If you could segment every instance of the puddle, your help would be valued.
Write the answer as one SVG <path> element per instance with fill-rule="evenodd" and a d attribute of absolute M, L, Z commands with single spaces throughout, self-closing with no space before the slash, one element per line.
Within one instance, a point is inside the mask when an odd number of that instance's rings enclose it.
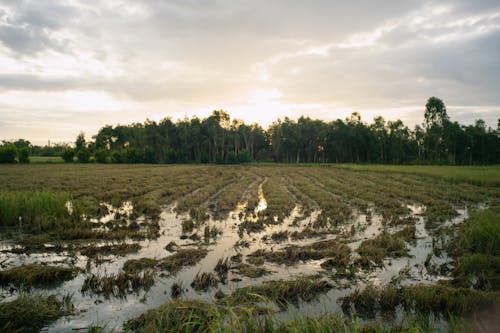
<path fill-rule="evenodd" d="M 257 278 L 250 278 L 240 275 L 234 270 L 229 271 L 227 282 L 205 292 L 198 292 L 189 286 L 197 272 L 212 272 L 219 259 L 241 254 L 244 262 L 248 254 L 260 249 L 278 250 L 291 245 L 305 246 L 324 239 L 334 239 L 349 234 L 347 244 L 353 252 L 352 259 L 356 256 L 354 252 L 364 240 L 374 238 L 386 229 L 393 233 L 399 228 L 384 226 L 382 217 L 372 209 L 365 212 L 357 212 L 349 223 L 334 233 L 297 240 L 287 239 L 282 242 L 275 242 L 267 236 L 282 231 L 301 231 L 312 224 L 320 214 L 320 210 L 313 211 L 306 217 L 302 217 L 301 206 L 296 206 L 282 224 L 267 225 L 262 232 L 240 234 L 238 226 L 242 221 L 246 206 L 243 202 L 223 221 L 210 219 L 196 231 L 202 240 L 194 243 L 190 238 L 181 239 L 182 231 L 181 221 L 186 215 L 178 215 L 172 206 L 166 207 L 162 212 L 159 219 L 160 235 L 157 239 L 135 242 L 142 246 L 138 252 L 122 256 L 102 255 L 102 264 L 97 265 L 86 257 L 65 252 L 53 253 L 19 254 L 0 252 L 0 265 L 5 268 L 31 263 L 38 263 L 71 265 L 83 269 L 77 277 L 52 289 L 34 289 L 33 293 L 44 294 L 73 295 L 72 300 L 77 310 L 75 314 L 60 319 L 47 328 L 53 332 L 86 331 L 90 325 L 100 325 L 111 331 L 121 329 L 123 322 L 139 315 L 149 309 L 155 308 L 171 299 L 170 288 L 174 282 L 181 281 L 187 290 L 182 297 L 186 299 L 199 299 L 212 301 L 217 289 L 229 294 L 238 288 L 250 285 L 256 285 L 268 280 L 289 279 L 302 275 L 320 274 L 334 284 L 334 288 L 313 302 L 290 307 L 288 311 L 279 315 L 284 317 L 298 313 L 309 315 L 340 310 L 337 299 L 369 284 L 383 285 L 400 276 L 403 284 L 434 282 L 445 277 L 429 274 L 423 264 L 432 251 L 432 235 L 426 230 L 424 218 L 420 215 L 426 208 L 418 205 L 408 205 L 415 222 L 417 240 L 415 245 L 407 244 L 410 257 L 384 260 L 384 267 L 360 273 L 357 279 L 350 281 L 331 280 L 333 272 L 324 270 L 320 265 L 325 259 L 303 262 L 290 266 L 265 262 L 263 266 L 273 273 Z M 130 259 L 148 258 L 161 259 L 173 254 L 164 247 L 174 241 L 178 246 L 187 248 L 201 246 L 209 251 L 208 255 L 194 266 L 186 267 L 174 276 L 166 276 L 156 272 L 154 285 L 149 290 L 127 295 L 123 298 L 109 298 L 80 292 L 84 280 L 88 274 L 104 275 L 120 272 L 125 262 Z M 106 203 L 102 204 L 109 212 L 94 222 L 106 223 L 120 216 L 129 220 L 133 211 L 132 202 L 124 202 L 119 208 Z M 217 227 L 222 233 L 205 244 L 203 232 L 205 226 Z M 467 209 L 457 211 L 460 215 L 442 225 L 446 226 L 460 223 L 468 217 Z M 1 288 L 0 299 L 7 302 L 17 297 L 18 293 Z M 254 212 L 263 211 L 268 207 L 260 184 L 258 192 L 260 202 Z M 0 250 L 11 250 L 14 246 L 7 241 L 1 241 Z M 442 263 L 449 259 L 444 256 L 431 258 L 432 263 Z"/>
<path fill-rule="evenodd" d="M 267 210 L 267 202 L 264 196 L 263 187 L 263 183 L 259 185 L 258 190 L 258 195 L 259 201 L 257 206 L 255 209 L 255 213 L 258 213 L 264 211 L 266 208 Z"/>

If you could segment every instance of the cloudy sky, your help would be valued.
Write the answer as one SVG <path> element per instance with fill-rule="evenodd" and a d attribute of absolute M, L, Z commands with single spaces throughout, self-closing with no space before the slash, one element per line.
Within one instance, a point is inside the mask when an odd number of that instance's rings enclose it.
<path fill-rule="evenodd" d="M 329 120 L 344 118 L 356 110 L 366 122 L 378 114 L 390 119 L 400 118 L 410 126 L 422 122 L 424 105 L 428 97 L 436 95 L 445 101 L 451 119 L 469 124 L 479 117 L 496 128 L 496 119 L 500 117 L 500 1 L 460 0 L 455 1 L 391 0 L 387 1 L 275 0 L 91 0 L 0 0 L 0 139 L 26 138 L 36 143 L 73 140 L 81 129 L 90 137 L 103 125 L 161 119 L 168 116 L 176 119 L 194 115 L 205 118 L 213 109 L 224 109 L 234 117 L 266 126 L 278 117 L 296 118 L 302 115 Z"/>

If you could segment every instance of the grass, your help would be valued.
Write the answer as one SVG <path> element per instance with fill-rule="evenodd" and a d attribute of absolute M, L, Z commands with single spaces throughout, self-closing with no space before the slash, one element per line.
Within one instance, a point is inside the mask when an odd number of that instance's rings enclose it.
<path fill-rule="evenodd" d="M 361 257 L 356 261 L 361 267 L 383 266 L 383 260 L 387 257 L 391 257 L 396 258 L 408 255 L 408 251 L 402 238 L 400 235 L 392 235 L 384 231 L 375 238 L 366 240 L 361 243 L 357 251 Z M 408 235 L 402 234 L 405 238 Z"/>
<path fill-rule="evenodd" d="M 290 234 L 290 238 L 293 240 L 299 240 L 323 236 L 329 233 L 329 232 L 322 231 L 306 227 L 306 228 L 300 231 L 295 231 L 291 233 Z"/>
<path fill-rule="evenodd" d="M 199 291 L 206 291 L 210 288 L 213 287 L 217 287 L 219 281 L 216 276 L 212 273 L 202 272 L 204 273 L 197 273 L 194 278 L 191 284 L 194 290 Z"/>
<path fill-rule="evenodd" d="M 393 312 L 397 310 L 399 306 L 403 306 L 406 311 L 417 311 L 421 313 L 447 316 L 454 315 L 465 315 L 480 311 L 486 308 L 491 308 L 499 305 L 500 297 L 500 293 L 479 291 L 465 288 L 456 288 L 440 285 L 417 285 L 398 287 L 389 284 L 388 286 L 380 288 L 369 286 L 361 292 L 357 291 L 341 299 L 342 308 L 347 311 L 354 309 L 362 316 L 373 317 L 378 312 Z"/>
<path fill-rule="evenodd" d="M 149 258 L 142 258 L 138 259 L 130 259 L 125 262 L 123 266 L 123 271 L 129 274 L 136 274 L 142 271 L 155 268 L 158 264 L 160 260 Z"/>
<path fill-rule="evenodd" d="M 66 205 L 69 199 L 68 194 L 48 191 L 13 191 L 15 192 L 0 191 L 0 224 L 5 227 L 19 227 L 31 232 L 41 232 L 58 228 L 66 227 L 79 219 L 77 211 L 74 216 L 70 214 Z"/>
<path fill-rule="evenodd" d="M 175 299 L 181 296 L 184 292 L 183 284 L 182 281 L 176 281 L 178 282 L 174 282 L 171 287 L 171 296 L 174 300 Z"/>
<path fill-rule="evenodd" d="M 144 215 L 155 219 L 164 205 L 178 201 L 177 208 L 179 212 L 188 212 L 196 222 L 204 222 L 208 212 L 223 217 L 237 201 L 247 202 L 246 209 L 252 211 L 258 200 L 258 188 L 261 184 L 269 207 L 259 214 L 265 223 L 275 223 L 274 219 L 283 220 L 297 203 L 309 212 L 313 208 L 322 210 L 317 227 L 327 227 L 349 222 L 353 207 L 364 209 L 372 204 L 387 219 L 405 217 L 409 211 L 403 206 L 407 203 L 421 203 L 429 208 L 423 214 L 438 222 L 456 213 L 455 207 L 500 198 L 498 187 L 482 186 L 491 184 L 486 176 L 484 181 L 470 182 L 467 177 L 477 169 L 480 176 L 485 169 L 489 175 L 496 174 L 500 167 L 451 167 L 464 177 L 452 182 L 440 180 L 435 174 L 418 171 L 421 167 L 409 166 L 417 171 L 402 173 L 406 167 L 392 166 L 388 171 L 380 172 L 380 166 L 362 166 L 350 167 L 263 165 L 249 166 L 177 165 L 128 165 L 34 164 L 30 165 L 0 165 L 0 183 L 4 184 L 2 192 L 28 192 L 45 191 L 53 193 L 67 193 L 88 216 L 99 214 L 99 203 L 108 202 L 116 206 L 127 200 L 134 203 L 134 216 Z M 444 175 L 448 174 L 446 167 L 429 167 L 440 171 Z"/>
<path fill-rule="evenodd" d="M 162 231 L 157 219 L 165 206 L 176 204 L 181 219 L 187 219 L 183 244 L 190 242 L 192 249 L 181 248 L 172 243 L 168 248 L 171 255 L 160 259 L 144 258 L 129 260 L 124 264 L 122 276 L 98 276 L 89 281 L 99 293 L 112 295 L 133 292 L 132 284 L 147 273 L 153 277 L 157 270 L 164 270 L 173 275 L 185 267 L 195 265 L 207 256 L 214 243 L 223 241 L 218 235 L 220 230 L 205 220 L 223 218 L 237 206 L 241 208 L 240 221 L 231 221 L 226 226 L 240 227 L 242 239 L 235 241 L 243 255 L 232 260 L 231 266 L 224 258 L 209 274 L 221 281 L 225 280 L 229 270 L 252 279 L 269 274 L 262 265 L 266 262 L 291 265 L 310 260 L 320 260 L 323 276 L 333 279 L 359 277 L 383 264 L 385 258 L 407 256 L 406 247 L 416 241 L 415 224 L 417 217 L 411 215 L 410 205 L 426 207 L 420 214 L 425 220 L 428 233 L 436 238 L 445 229 L 441 260 L 446 253 L 453 258 L 452 264 L 442 265 L 438 272 L 451 278 L 450 282 L 437 291 L 451 295 L 465 304 L 452 290 L 469 290 L 487 292 L 498 291 L 500 271 L 499 252 L 499 213 L 494 204 L 500 202 L 500 188 L 496 182 L 498 167 L 478 168 L 405 167 L 391 166 L 390 170 L 380 166 L 321 166 L 253 165 L 243 166 L 187 165 L 120 165 L 38 164 L 27 165 L 0 165 L 0 178 L 3 209 L 0 213 L 10 217 L 0 221 L 0 237 L 15 243 L 15 250 L 6 255 L 36 252 L 94 256 L 129 253 L 138 249 L 130 240 L 157 238 Z M 362 260 L 356 262 L 344 241 L 355 240 L 346 233 L 358 211 L 381 220 L 387 231 L 374 239 L 363 241 L 358 251 Z M 279 304 L 305 301 L 293 279 L 288 285 L 285 281 L 277 281 L 273 284 L 249 287 L 251 292 L 257 291 L 255 302 L 263 302 L 266 297 Z M 106 213 L 100 203 L 107 202 L 118 208 L 127 200 L 135 206 L 129 222 L 121 216 L 106 224 L 91 224 L 68 214 L 64 206 L 69 197 L 77 209 L 90 217 L 99 217 Z M 294 229 L 274 233 L 266 231 L 266 248 L 248 255 L 253 241 L 259 241 L 268 224 L 283 223 L 297 205 L 303 214 L 294 219 Z M 459 209 L 485 203 L 490 209 L 472 214 L 462 227 L 442 228 L 443 222 L 458 214 Z M 257 317 L 270 322 L 273 329 L 291 330 L 292 324 L 324 328 L 321 320 L 294 319 L 285 323 L 277 319 Z M 434 307 L 431 291 L 420 290 L 414 295 L 406 288 L 406 295 L 422 300 L 417 307 Z M 221 330 L 230 327 L 227 309 L 216 306 L 219 318 L 213 322 Z M 261 193 L 267 203 L 267 209 L 255 214 Z M 336 234 L 341 241 L 320 241 L 316 238 Z M 32 224 L 25 223 L 19 229 L 19 217 L 24 214 L 23 222 L 34 216 Z M 354 234 L 366 226 L 361 223 L 351 230 Z M 54 209 L 44 203 L 51 200 L 56 204 Z M 362 267 L 368 269 L 359 276 L 356 271 Z M 249 325 L 260 321 L 249 316 Z M 475 169 L 485 171 L 484 175 L 476 175 Z M 389 302 L 391 294 L 385 293 L 385 302 Z M 245 235 L 243 231 L 259 233 L 255 235 Z M 440 264 L 440 260 L 431 260 L 434 266 Z M 317 222 L 310 217 L 321 214 Z M 440 256 L 437 250 L 432 258 Z"/>
<path fill-rule="evenodd" d="M 34 296 L 23 294 L 13 301 L 0 303 L 0 331 L 7 333 L 12 332 L 38 332 L 45 326 L 53 322 L 63 316 L 68 315 L 73 312 L 73 307 L 70 296 L 59 300 L 55 295 L 47 296 Z"/>
<path fill-rule="evenodd" d="M 468 183 L 490 186 L 500 186 L 500 166 L 463 166 L 409 165 L 368 165 L 346 164 L 342 164 L 340 165 L 333 165 L 334 167 L 357 171 L 364 171 L 388 173 L 401 173 L 406 174 L 432 176 L 454 182 L 470 182 Z"/>
<path fill-rule="evenodd" d="M 267 209 L 259 213 L 264 219 L 266 223 L 273 224 L 277 222 L 282 222 L 290 213 L 295 206 L 295 202 L 290 194 L 286 189 L 285 180 L 282 176 L 271 174 L 267 181 L 263 183 L 262 187 L 264 196 L 267 202 Z"/>
<path fill-rule="evenodd" d="M 250 278 L 256 278 L 261 277 L 265 275 L 272 274 L 270 273 L 272 272 L 267 269 L 260 267 L 256 267 L 251 265 L 245 264 L 240 264 L 234 268 L 239 274 Z"/>
<path fill-rule="evenodd" d="M 140 245 L 135 243 L 131 244 L 125 243 L 119 244 L 113 244 L 97 246 L 93 245 L 87 247 L 79 252 L 88 257 L 94 257 L 98 255 L 110 255 L 121 256 L 132 253 L 136 253 L 141 249 Z"/>
<path fill-rule="evenodd" d="M 0 286 L 6 286 L 11 285 L 19 287 L 29 288 L 33 286 L 45 286 L 43 287 L 53 286 L 64 281 L 70 280 L 74 278 L 78 270 L 74 268 L 56 266 L 52 266 L 36 264 L 28 264 L 1 271 L 0 272 Z"/>
<path fill-rule="evenodd" d="M 206 249 L 199 248 L 195 249 L 181 249 L 169 256 L 161 260 L 157 267 L 168 271 L 172 274 L 174 274 L 181 270 L 184 267 L 188 266 L 192 266 L 196 264 L 208 254 L 208 252 Z"/>
<path fill-rule="evenodd" d="M 327 258 L 331 258 L 336 262 L 338 267 L 344 267 L 350 262 L 350 250 L 348 246 L 335 240 L 329 240 L 325 241 L 321 241 L 305 246 L 290 245 L 281 250 L 271 252 L 263 250 L 258 250 L 248 255 L 251 258 L 262 258 L 268 261 L 281 264 L 292 265 L 298 263 L 299 261 L 316 260 Z"/>
<path fill-rule="evenodd" d="M 240 288 L 234 291 L 233 293 L 222 300 L 222 304 L 226 304 L 234 306 L 245 304 L 249 305 L 256 304 L 266 301 L 271 301 L 276 303 L 280 308 L 285 309 L 289 303 L 296 304 L 300 301 L 309 302 L 313 300 L 319 295 L 325 293 L 333 287 L 329 282 L 313 277 L 301 277 L 295 280 L 281 280 L 267 281 L 260 285 Z"/>
<path fill-rule="evenodd" d="M 228 273 L 230 268 L 229 259 L 230 258 L 220 258 L 214 268 L 214 270 L 218 276 L 221 281 L 224 282 L 227 280 Z"/>
<path fill-rule="evenodd" d="M 405 316 L 402 320 L 389 324 L 382 324 L 376 321 L 366 321 L 362 323 L 356 318 L 347 317 L 340 314 L 325 314 L 312 317 L 298 315 L 291 319 L 282 319 L 269 312 L 261 309 L 249 307 L 228 308 L 215 305 L 206 301 L 183 300 L 175 300 L 166 303 L 135 318 L 128 321 L 125 325 L 125 332 L 141 333 L 158 332 L 224 333 L 255 332 L 284 333 L 310 333 L 314 332 L 329 333 L 368 333 L 372 332 L 381 333 L 423 333 L 438 332 L 438 325 L 434 325 L 428 319 L 421 317 Z M 460 324 L 450 325 L 451 332 L 466 332 Z"/>
<path fill-rule="evenodd" d="M 81 289 L 82 293 L 92 293 L 102 295 L 106 297 L 112 296 L 119 297 L 123 297 L 129 293 L 134 293 L 143 290 L 148 290 L 154 283 L 154 274 L 150 271 L 146 271 L 142 273 L 134 273 L 132 274 L 124 272 L 113 274 L 98 275 L 94 274 L 88 275 L 84 282 Z"/>
<path fill-rule="evenodd" d="M 158 308 L 147 312 L 134 319 L 128 321 L 124 326 L 126 332 L 202 332 L 208 331 L 213 321 L 220 320 L 220 314 L 216 306 L 207 302 L 197 301 L 174 301 L 166 303 Z"/>
<path fill-rule="evenodd" d="M 59 156 L 30 156 L 30 163 L 64 163 L 64 160 Z"/>
<path fill-rule="evenodd" d="M 461 287 L 471 287 L 483 290 L 491 290 L 500 291 L 500 285 L 500 206 L 494 206 L 488 209 L 476 212 L 472 212 L 469 218 L 462 225 L 458 226 L 446 245 L 446 249 L 455 260 L 455 264 L 452 273 L 454 285 Z"/>

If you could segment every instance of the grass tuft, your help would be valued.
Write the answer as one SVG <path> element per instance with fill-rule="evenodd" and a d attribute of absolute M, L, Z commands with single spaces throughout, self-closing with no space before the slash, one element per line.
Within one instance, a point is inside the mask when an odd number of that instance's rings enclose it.
<path fill-rule="evenodd" d="M 73 309 L 70 297 L 65 297 L 61 300 L 54 295 L 48 296 L 40 296 L 22 295 L 13 301 L 0 303 L 0 332 L 38 332 L 45 326 L 53 322 L 61 317 L 72 313 Z"/>
<path fill-rule="evenodd" d="M 77 269 L 73 268 L 35 264 L 29 264 L 16 267 L 6 270 L 0 272 L 0 285 L 5 286 L 11 285 L 19 287 L 29 288 L 33 286 L 52 286 L 61 282 L 73 279 L 78 271 Z"/>

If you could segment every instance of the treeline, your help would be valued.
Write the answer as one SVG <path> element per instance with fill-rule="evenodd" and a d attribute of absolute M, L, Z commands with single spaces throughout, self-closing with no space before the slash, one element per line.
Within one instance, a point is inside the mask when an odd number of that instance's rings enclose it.
<path fill-rule="evenodd" d="M 0 163 L 30 163 L 29 157 L 30 153 L 29 147 L 18 147 L 12 143 L 7 141 L 2 141 L 2 144 L 0 144 Z M 20 139 L 22 142 L 26 140 Z"/>
<path fill-rule="evenodd" d="M 376 117 L 371 124 L 364 123 L 356 112 L 344 120 L 340 119 L 330 122 L 302 117 L 295 121 L 288 118 L 274 122 L 267 130 L 256 124 L 249 125 L 237 120 L 232 120 L 225 111 L 215 111 L 205 119 L 193 118 L 173 122 L 169 117 L 159 122 L 148 120 L 144 123 L 134 123 L 130 125 L 104 126 L 90 141 L 86 141 L 83 133 L 79 134 L 73 148 L 63 148 L 61 155 L 65 161 L 112 163 L 242 163 L 253 161 L 296 163 L 352 163 L 417 164 L 448 164 L 455 165 L 500 163 L 500 119 L 496 130 L 486 126 L 484 121 L 478 119 L 474 125 L 465 126 L 450 120 L 444 104 L 439 98 L 430 97 L 425 106 L 424 123 L 410 130 L 401 120 L 386 121 L 381 117 Z"/>
<path fill-rule="evenodd" d="M 70 145 L 66 143 L 51 144 L 40 146 L 42 145 L 32 145 L 30 141 L 23 139 L 19 139 L 14 141 L 9 141 L 3 140 L 0 146 L 0 163 L 30 163 L 30 156 L 56 157 L 61 156 L 62 152 L 68 149 L 71 149 Z"/>

